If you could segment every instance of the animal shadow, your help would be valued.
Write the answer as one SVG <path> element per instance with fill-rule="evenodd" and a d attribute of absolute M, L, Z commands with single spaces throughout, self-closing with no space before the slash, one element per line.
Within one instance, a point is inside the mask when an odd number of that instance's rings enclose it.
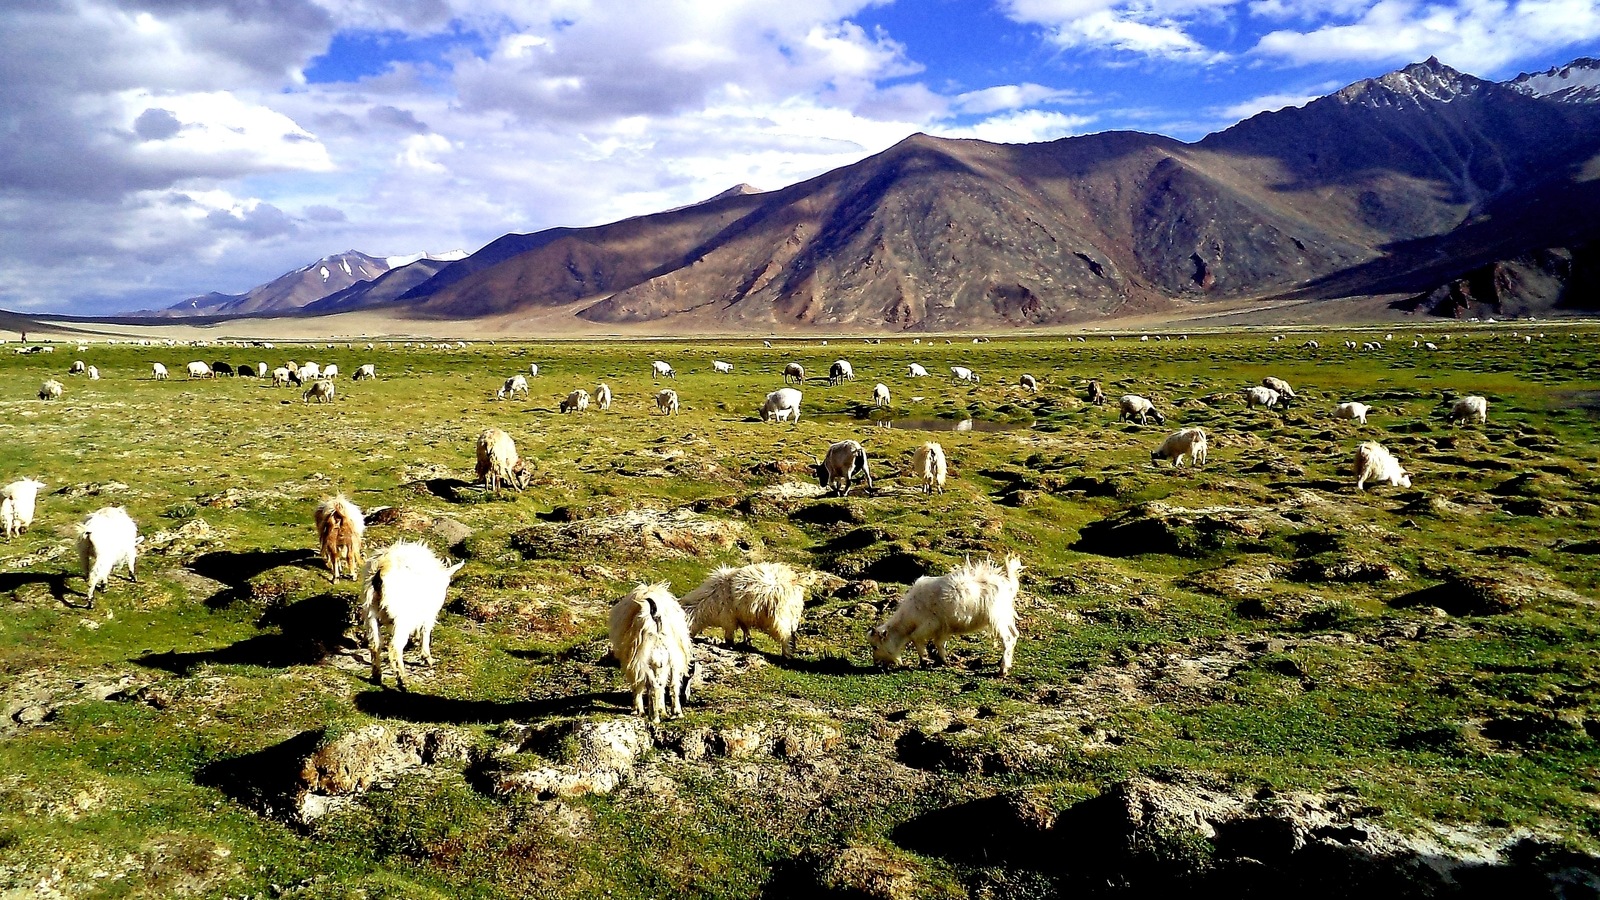
<path fill-rule="evenodd" d="M 278 633 L 264 633 L 251 636 L 226 646 L 203 651 L 150 653 L 133 659 L 134 663 L 184 676 L 205 665 L 243 665 L 276 668 L 319 664 L 332 654 L 356 646 L 344 635 L 352 616 L 348 597 L 329 593 L 307 598 L 285 606 L 274 608 L 263 614 L 258 624 L 283 629 Z"/>
<path fill-rule="evenodd" d="M 632 696 L 621 692 L 596 692 L 537 700 L 507 701 L 461 699 L 384 688 L 365 691 L 354 698 L 357 709 L 368 715 L 419 723 L 467 725 L 536 720 L 541 718 L 589 713 L 617 713 L 631 710 Z"/>
<path fill-rule="evenodd" d="M 321 560 L 316 551 L 303 548 L 295 549 L 248 551 L 220 551 L 203 554 L 195 559 L 188 567 L 195 573 L 228 586 L 227 590 L 221 591 L 206 600 L 206 605 L 213 609 L 224 608 L 239 600 L 246 599 L 250 581 L 263 573 L 276 568 L 309 563 L 314 565 Z"/>
<path fill-rule="evenodd" d="M 31 584 L 45 584 L 55 600 L 73 608 L 89 608 L 87 603 L 75 604 L 68 601 L 67 579 L 72 576 L 65 573 L 20 572 L 0 574 L 0 594 L 9 594 Z"/>

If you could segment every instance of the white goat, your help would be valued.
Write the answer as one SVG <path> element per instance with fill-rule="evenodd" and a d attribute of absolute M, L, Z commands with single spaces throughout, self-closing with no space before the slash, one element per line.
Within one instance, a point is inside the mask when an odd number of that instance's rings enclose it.
<path fill-rule="evenodd" d="M 75 360 L 69 368 L 69 374 L 83 374 L 86 370 L 86 364 L 81 360 Z"/>
<path fill-rule="evenodd" d="M 732 372 L 733 368 L 732 364 L 724 361 L 714 360 L 713 365 L 714 371 L 721 374 L 727 374 Z"/>
<path fill-rule="evenodd" d="M 288 386 L 291 382 L 291 371 L 287 368 L 283 367 L 279 367 L 273 370 L 273 386 Z"/>
<path fill-rule="evenodd" d="M 1275 377 L 1269 376 L 1263 379 L 1262 386 L 1268 388 L 1277 392 L 1281 398 L 1290 399 L 1295 399 L 1295 394 L 1291 386 L 1285 381 Z"/>
<path fill-rule="evenodd" d="M 1357 421 L 1361 425 L 1367 425 L 1367 416 L 1372 408 L 1368 404 L 1357 402 L 1343 402 L 1336 406 L 1333 412 L 1334 419 L 1349 419 Z"/>
<path fill-rule="evenodd" d="M 659 360 L 652 361 L 652 379 L 656 380 L 662 377 L 676 378 L 673 368 L 666 362 Z"/>
<path fill-rule="evenodd" d="M 853 366 L 847 360 L 839 359 L 831 364 L 829 372 L 829 385 L 837 385 L 854 378 Z"/>
<path fill-rule="evenodd" d="M 187 363 L 187 373 L 189 378 L 201 378 L 214 377 L 214 374 L 207 364 L 199 361 Z"/>
<path fill-rule="evenodd" d="M 313 516 L 321 553 L 331 572 L 331 581 L 337 582 L 342 564 L 346 575 L 353 581 L 361 564 L 364 529 L 364 518 L 361 510 L 341 494 L 324 500 L 315 508 Z"/>
<path fill-rule="evenodd" d="M 514 399 L 517 393 L 521 392 L 525 400 L 529 397 L 529 386 L 526 378 L 522 375 L 518 374 L 505 379 L 502 387 L 498 390 L 496 395 L 497 399 L 504 399 L 509 396 Z"/>
<path fill-rule="evenodd" d="M 105 507 L 93 512 L 76 529 L 76 545 L 81 566 L 87 585 L 88 605 L 93 606 L 93 594 L 96 587 L 107 585 L 112 570 L 123 563 L 127 566 L 130 580 L 137 582 L 135 567 L 138 541 L 137 526 L 122 507 Z"/>
<path fill-rule="evenodd" d="M 333 383 L 325 380 L 312 381 L 303 393 L 303 402 L 308 403 L 315 399 L 319 404 L 333 402 L 335 398 L 335 387 Z"/>
<path fill-rule="evenodd" d="M 910 471 L 913 476 L 920 479 L 924 493 L 931 494 L 936 488 L 940 493 L 944 493 L 947 471 L 946 457 L 941 445 L 936 442 L 929 441 L 921 445 L 913 455 Z"/>
<path fill-rule="evenodd" d="M 156 380 L 166 380 L 168 377 L 168 369 L 161 363 L 157 362 L 152 364 L 153 373 Z"/>
<path fill-rule="evenodd" d="M 1259 386 L 1255 386 L 1246 389 L 1247 408 L 1253 408 L 1260 405 L 1269 408 L 1276 408 L 1279 404 L 1281 397 L 1279 392 L 1270 388 Z"/>
<path fill-rule="evenodd" d="M 908 369 L 908 377 L 928 377 L 929 373 L 925 367 L 916 363 L 910 363 Z"/>
<path fill-rule="evenodd" d="M 981 379 L 975 372 L 969 368 L 962 366 L 953 366 L 949 368 L 953 375 L 954 379 L 971 383 L 979 383 Z"/>
<path fill-rule="evenodd" d="M 1359 446 L 1355 458 L 1354 469 L 1357 491 L 1363 490 L 1367 481 L 1407 488 L 1412 486 L 1411 474 L 1405 471 L 1396 457 L 1378 443 L 1369 440 Z"/>
<path fill-rule="evenodd" d="M 59 400 L 63 393 L 64 387 L 60 382 L 53 379 L 47 379 L 41 385 L 37 394 L 39 400 L 50 401 Z"/>
<path fill-rule="evenodd" d="M 673 415 L 679 411 L 679 400 L 676 391 L 669 389 L 664 389 L 657 394 L 655 398 L 656 405 L 659 411 L 666 415 Z"/>
<path fill-rule="evenodd" d="M 89 380 L 94 381 L 100 380 L 100 374 L 98 368 L 92 365 L 87 367 L 87 376 Z"/>
<path fill-rule="evenodd" d="M 1485 425 L 1487 421 L 1487 400 L 1483 396 L 1470 395 L 1456 400 L 1452 407 L 1447 420 L 1451 424 L 1469 422 L 1474 420 Z"/>
<path fill-rule="evenodd" d="M 650 585 L 641 584 L 614 604 L 609 615 L 609 632 L 613 654 L 617 658 L 628 686 L 634 695 L 634 710 L 641 716 L 646 715 L 647 694 L 651 719 L 658 722 L 670 696 L 670 715 L 681 715 L 683 704 L 688 701 L 692 676 L 692 643 L 684 610 L 672 594 L 666 582 Z"/>
<path fill-rule="evenodd" d="M 1019 387 L 1034 393 L 1038 392 L 1038 385 L 1036 379 L 1030 374 L 1022 374 L 1019 379 Z"/>
<path fill-rule="evenodd" d="M 590 400 L 588 392 L 583 389 L 575 389 L 560 404 L 560 412 L 564 413 L 569 412 L 584 411 L 588 409 Z"/>
<path fill-rule="evenodd" d="M 3 523 L 5 538 L 9 541 L 13 536 L 27 531 L 31 526 L 34 517 L 38 490 L 44 487 L 44 483 L 30 478 L 22 478 L 5 486 L 0 492 L 0 523 Z"/>
<path fill-rule="evenodd" d="M 431 634 L 444 603 L 449 582 L 465 563 L 450 566 L 439 560 L 427 546 L 416 542 L 398 541 L 367 560 L 362 573 L 362 617 L 364 621 L 374 683 L 382 684 L 382 651 L 386 645 L 400 690 L 409 690 L 403 654 L 413 635 L 419 635 L 423 659 L 430 668 L 435 661 L 431 651 Z M 384 640 L 385 631 L 388 635 L 387 645 Z"/>
<path fill-rule="evenodd" d="M 297 372 L 298 376 L 302 382 L 311 381 L 318 379 L 322 376 L 321 368 L 318 364 L 311 362 L 306 362 L 300 366 Z"/>
<path fill-rule="evenodd" d="M 264 362 L 258 362 L 257 367 L 257 373 L 258 377 L 266 377 L 268 373 L 268 365 Z"/>
<path fill-rule="evenodd" d="M 816 462 L 815 470 L 821 487 L 833 489 L 839 496 L 846 496 L 857 473 L 864 475 L 867 488 L 872 489 L 872 482 L 865 451 L 861 444 L 853 440 L 846 440 L 831 444 L 823 459 Z"/>
<path fill-rule="evenodd" d="M 600 383 L 597 387 L 594 395 L 594 399 L 596 404 L 600 410 L 608 410 L 612 402 L 612 392 L 607 383 Z"/>
<path fill-rule="evenodd" d="M 505 432 L 497 428 L 488 428 L 480 434 L 476 449 L 476 478 L 484 483 L 487 488 L 498 492 L 502 484 L 508 484 L 520 491 L 526 487 L 529 475 L 525 465 L 519 456 L 512 438 Z"/>
<path fill-rule="evenodd" d="M 797 425 L 799 420 L 802 394 L 799 390 L 791 388 L 784 388 L 768 393 L 760 410 L 762 422 L 781 421 L 788 420 Z"/>
<path fill-rule="evenodd" d="M 369 364 L 360 365 L 353 375 L 351 379 L 357 381 L 376 378 L 375 364 Z"/>
<path fill-rule="evenodd" d="M 798 363 L 788 363 L 783 370 L 783 375 L 785 383 L 789 383 L 791 378 L 797 383 L 803 383 L 805 376 L 805 371 L 803 366 Z"/>
<path fill-rule="evenodd" d="M 941 664 L 946 661 L 945 644 L 950 636 L 989 630 L 1002 644 L 1001 676 L 1009 674 L 1019 633 L 1015 618 L 1015 603 L 1019 588 L 1020 560 L 1008 556 L 1003 568 L 990 561 L 964 563 L 945 575 L 920 577 L 901 597 L 892 618 L 867 633 L 876 663 L 890 665 L 897 663 L 908 644 L 915 647 L 920 659 L 925 659 L 926 645 L 932 643 L 934 658 Z"/>
<path fill-rule="evenodd" d="M 537 377 L 539 373 L 539 366 L 535 363 L 529 363 L 529 377 Z"/>
<path fill-rule="evenodd" d="M 336 380 L 339 374 L 338 365 L 329 363 L 322 371 L 322 377 L 329 380 Z"/>
<path fill-rule="evenodd" d="M 1164 416 L 1156 409 L 1151 401 L 1140 396 L 1131 394 L 1121 396 L 1119 403 L 1120 412 L 1118 421 L 1138 419 L 1140 424 L 1147 424 L 1148 417 L 1153 416 L 1159 424 L 1164 424 Z"/>
<path fill-rule="evenodd" d="M 744 644 L 749 645 L 751 630 L 763 632 L 778 643 L 784 657 L 792 656 L 797 651 L 797 632 L 803 614 L 805 586 L 800 575 L 784 563 L 758 563 L 737 568 L 724 566 L 716 569 L 696 588 L 682 598 L 682 604 L 690 613 L 689 627 L 691 636 L 697 636 L 708 628 L 722 628 L 727 646 L 733 646 L 735 630 L 742 632 Z"/>
<path fill-rule="evenodd" d="M 1187 454 L 1191 467 L 1204 465 L 1207 457 L 1208 443 L 1206 434 L 1202 428 L 1193 427 L 1180 430 L 1168 436 L 1163 442 L 1151 455 L 1153 461 L 1164 459 L 1170 460 L 1174 468 L 1178 467 Z"/>
<path fill-rule="evenodd" d="M 873 404 L 875 408 L 884 407 L 889 407 L 891 404 L 891 400 L 889 388 L 883 383 L 877 383 L 873 390 Z"/>

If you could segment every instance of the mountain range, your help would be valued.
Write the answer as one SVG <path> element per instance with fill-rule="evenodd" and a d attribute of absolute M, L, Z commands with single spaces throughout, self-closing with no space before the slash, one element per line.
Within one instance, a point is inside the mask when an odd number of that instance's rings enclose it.
<path fill-rule="evenodd" d="M 1455 316 L 1600 309 L 1600 61 L 1589 59 L 1499 83 L 1475 78 L 1430 59 L 1292 108 L 1262 113 L 1193 143 L 1138 132 L 1107 132 L 1042 143 L 1012 145 L 914 135 L 882 153 L 779 190 L 762 193 L 743 185 L 694 205 L 599 226 L 505 235 L 462 259 L 424 258 L 403 266 L 353 252 L 326 258 L 242 295 L 193 298 L 163 314 L 329 313 L 382 306 L 422 320 L 562 315 L 597 324 L 660 323 L 667 328 L 917 330 L 1061 325 L 1110 317 L 1190 312 L 1204 304 L 1382 297 L 1396 310 Z"/>

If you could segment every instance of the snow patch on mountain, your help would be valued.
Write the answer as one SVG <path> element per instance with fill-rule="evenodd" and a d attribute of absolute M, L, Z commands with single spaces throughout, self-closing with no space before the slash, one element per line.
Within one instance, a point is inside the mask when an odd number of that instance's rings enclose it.
<path fill-rule="evenodd" d="M 456 261 L 465 258 L 471 254 L 462 248 L 439 253 L 422 252 L 400 256 L 391 256 L 383 258 L 389 269 L 395 269 L 425 259 L 445 262 Z"/>
<path fill-rule="evenodd" d="M 1510 88 L 1531 96 L 1553 99 L 1558 101 L 1591 103 L 1600 102 L 1600 60 L 1585 57 L 1540 73 L 1524 73 L 1503 84 Z"/>

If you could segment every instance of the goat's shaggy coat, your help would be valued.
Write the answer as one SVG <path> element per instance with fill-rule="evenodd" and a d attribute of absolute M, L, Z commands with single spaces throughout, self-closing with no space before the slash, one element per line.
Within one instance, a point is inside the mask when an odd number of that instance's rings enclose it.
<path fill-rule="evenodd" d="M 950 636 L 989 630 L 1002 644 L 1001 676 L 1009 674 L 1019 633 L 1015 619 L 1015 604 L 1022 565 L 1016 557 L 1008 557 L 1002 568 L 991 561 L 967 562 L 945 575 L 920 577 L 900 599 L 890 620 L 868 632 L 876 663 L 896 664 L 908 644 L 915 647 L 920 658 L 925 658 L 925 646 L 931 642 L 935 659 L 941 664 L 946 661 L 945 644 Z"/>
<path fill-rule="evenodd" d="M 924 492 L 930 494 L 937 488 L 940 493 L 944 493 L 947 470 L 946 458 L 942 447 L 938 442 L 925 442 L 913 455 L 910 471 L 912 475 L 921 480 Z"/>
<path fill-rule="evenodd" d="M 600 410 L 608 410 L 612 401 L 612 392 L 607 383 L 601 383 L 597 386 L 594 396 L 594 401 Z"/>
<path fill-rule="evenodd" d="M 1471 395 L 1456 400 L 1448 417 L 1449 423 L 1466 422 L 1475 420 L 1480 423 L 1487 424 L 1487 399 L 1481 396 Z"/>
<path fill-rule="evenodd" d="M 564 413 L 587 410 L 589 403 L 589 396 L 587 390 L 578 389 L 571 392 L 560 404 L 560 412 Z"/>
<path fill-rule="evenodd" d="M 652 376 L 653 380 L 663 377 L 670 377 L 675 378 L 675 373 L 672 367 L 664 361 L 657 360 L 652 362 Z"/>
<path fill-rule="evenodd" d="M 1294 399 L 1295 394 L 1291 386 L 1285 381 L 1275 377 L 1269 376 L 1263 379 L 1262 386 L 1275 391 L 1279 394 L 1281 398 L 1290 399 Z"/>
<path fill-rule="evenodd" d="M 952 366 L 951 371 L 955 380 L 965 381 L 972 383 L 978 383 L 982 380 L 978 375 L 969 368 L 960 366 Z"/>
<path fill-rule="evenodd" d="M 320 403 L 333 402 L 335 395 L 335 387 L 333 383 L 328 381 L 318 380 L 312 382 L 303 393 L 303 401 L 309 404 L 313 398 Z"/>
<path fill-rule="evenodd" d="M 1337 405 L 1334 410 L 1333 415 L 1335 419 L 1352 419 L 1363 425 L 1367 424 L 1366 418 L 1371 408 L 1368 404 L 1357 402 L 1345 402 Z"/>
<path fill-rule="evenodd" d="M 873 403 L 874 407 L 889 407 L 891 404 L 891 397 L 889 388 L 881 382 L 875 385 L 873 393 Z"/>
<path fill-rule="evenodd" d="M 1019 379 L 1019 387 L 1026 390 L 1037 393 L 1038 388 L 1037 381 L 1031 374 L 1023 374 Z"/>
<path fill-rule="evenodd" d="M 1087 390 L 1087 399 L 1094 405 L 1102 405 L 1107 401 L 1102 387 L 1097 380 L 1090 380 Z"/>
<path fill-rule="evenodd" d="M 506 378 L 502 387 L 498 390 L 496 395 L 498 399 L 503 399 L 510 395 L 514 400 L 516 393 L 521 392 L 525 400 L 529 395 L 529 388 L 526 378 L 520 374 Z"/>
<path fill-rule="evenodd" d="M 805 376 L 805 371 L 802 365 L 795 363 L 788 363 L 783 370 L 783 375 L 785 383 L 789 383 L 791 378 L 797 383 L 803 383 Z"/>
<path fill-rule="evenodd" d="M 609 617 L 609 632 L 612 650 L 620 665 L 625 679 L 634 696 L 634 709 L 641 716 L 646 715 L 646 699 L 648 694 L 651 718 L 658 722 L 670 692 L 671 715 L 681 715 L 683 703 L 688 700 L 692 670 L 692 646 L 685 612 L 665 582 L 651 585 L 640 585 L 613 605 Z"/>
<path fill-rule="evenodd" d="M 1147 399 L 1139 396 L 1130 394 L 1120 397 L 1120 409 L 1118 421 L 1137 419 L 1141 425 L 1148 423 L 1148 417 L 1154 416 L 1158 424 L 1164 424 L 1164 416 L 1154 408 L 1153 403 Z"/>
<path fill-rule="evenodd" d="M 152 368 L 155 380 L 166 380 L 169 374 L 167 368 L 162 363 L 153 363 Z"/>
<path fill-rule="evenodd" d="M 867 488 L 873 488 L 865 451 L 860 443 L 852 440 L 832 443 L 823 459 L 816 464 L 816 472 L 820 485 L 833 490 L 841 497 L 847 495 L 857 473 L 864 475 Z"/>
<path fill-rule="evenodd" d="M 1396 457 L 1378 443 L 1371 441 L 1361 443 L 1357 451 L 1354 464 L 1357 491 L 1364 490 L 1366 482 L 1370 481 L 1380 484 L 1388 484 L 1409 489 L 1412 485 L 1411 474 L 1405 471 Z"/>
<path fill-rule="evenodd" d="M 428 547 L 419 543 L 400 541 L 381 551 L 367 560 L 362 573 L 362 616 L 365 626 L 374 683 L 382 683 L 382 654 L 385 631 L 389 635 L 387 646 L 398 684 L 402 690 L 407 689 L 404 651 L 412 636 L 419 635 L 423 658 L 428 666 L 435 664 L 431 649 L 431 634 L 443 605 L 450 580 L 465 562 L 449 566 L 437 559 Z"/>
<path fill-rule="evenodd" d="M 833 362 L 830 367 L 829 374 L 829 385 L 837 385 L 854 378 L 853 367 L 848 361 L 841 359 Z"/>
<path fill-rule="evenodd" d="M 1152 454 L 1152 460 L 1167 459 L 1171 461 L 1174 468 L 1178 467 L 1186 454 L 1190 460 L 1191 467 L 1205 464 L 1207 455 L 1208 446 L 1206 433 L 1199 426 L 1180 430 L 1168 436 L 1164 441 Z"/>
<path fill-rule="evenodd" d="M 1282 398 L 1280 393 L 1274 389 L 1258 386 L 1246 389 L 1247 407 L 1252 408 L 1259 406 L 1264 406 L 1270 409 L 1278 406 Z"/>
<path fill-rule="evenodd" d="M 0 523 L 3 523 L 5 537 L 8 541 L 16 534 L 24 533 L 31 525 L 34 517 L 38 490 L 45 486 L 42 482 L 29 478 L 24 478 L 6 485 L 0 492 Z"/>
<path fill-rule="evenodd" d="M 363 364 L 357 368 L 352 378 L 357 381 L 367 379 L 372 379 L 376 377 L 375 364 Z"/>
<path fill-rule="evenodd" d="M 673 415 L 679 411 L 679 401 L 677 393 L 670 389 L 664 389 L 657 394 L 655 398 L 656 405 L 659 411 L 666 415 Z"/>
<path fill-rule="evenodd" d="M 800 406 L 803 396 L 801 391 L 793 388 L 783 388 L 767 394 L 760 411 L 760 415 L 763 422 L 775 421 L 780 422 L 787 420 L 797 424 L 800 416 Z"/>
<path fill-rule="evenodd" d="M 314 509 L 314 520 L 322 555 L 331 572 L 331 580 L 337 581 L 342 565 L 345 573 L 351 580 L 355 579 L 362 560 L 362 543 L 364 532 L 364 520 L 361 510 L 342 495 L 326 498 Z"/>
<path fill-rule="evenodd" d="M 122 507 L 105 507 L 90 514 L 76 530 L 76 545 L 87 588 L 88 603 L 92 606 L 95 587 L 107 585 L 111 572 L 119 565 L 126 564 L 130 580 L 137 581 L 135 566 L 138 539 L 137 526 Z"/>
<path fill-rule="evenodd" d="M 765 633 L 780 645 L 782 656 L 789 657 L 796 651 L 796 635 L 804 608 L 804 587 L 798 574 L 788 565 L 781 563 L 758 563 L 737 568 L 724 566 L 716 569 L 696 588 L 682 598 L 682 604 L 690 613 L 690 634 L 695 637 L 708 628 L 722 628 L 727 645 L 733 646 L 735 630 L 742 632 L 743 640 L 748 645 L 752 630 Z"/>
<path fill-rule="evenodd" d="M 48 379 L 42 383 L 38 393 L 38 399 L 48 401 L 59 400 L 62 395 L 64 388 L 61 383 L 53 379 Z"/>
<path fill-rule="evenodd" d="M 481 433 L 476 448 L 477 457 L 476 476 L 489 489 L 498 492 L 502 484 L 508 484 L 517 490 L 525 489 L 528 478 L 528 473 L 518 454 L 513 439 L 505 432 L 496 428 L 489 428 Z"/>

